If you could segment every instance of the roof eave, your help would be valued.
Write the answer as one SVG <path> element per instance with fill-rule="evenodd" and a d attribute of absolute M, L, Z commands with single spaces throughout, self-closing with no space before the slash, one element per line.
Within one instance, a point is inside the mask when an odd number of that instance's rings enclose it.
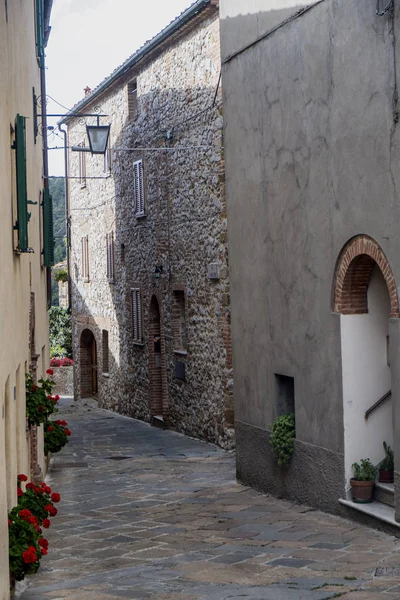
<path fill-rule="evenodd" d="M 214 6 L 218 6 L 217 0 L 198 0 L 193 4 L 176 19 L 148 42 L 134 54 L 114 72 L 111 76 L 105 79 L 88 97 L 81 100 L 73 109 L 73 114 L 68 114 L 59 121 L 60 125 L 66 123 L 75 117 L 85 106 L 89 104 L 129 70 L 146 55 L 153 51 L 170 36 L 176 32 L 209 5 Z"/>

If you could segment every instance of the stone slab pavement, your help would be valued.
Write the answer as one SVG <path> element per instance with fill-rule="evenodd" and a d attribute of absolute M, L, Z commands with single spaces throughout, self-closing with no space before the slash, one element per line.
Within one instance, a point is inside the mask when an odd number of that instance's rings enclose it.
<path fill-rule="evenodd" d="M 340 597 L 346 600 L 400 600 L 400 540 L 352 522 L 266 495 L 235 483 L 235 454 L 176 433 L 152 428 L 147 424 L 99 409 L 93 399 L 77 403 L 70 399 L 63 399 L 61 409 L 72 430 L 70 442 L 52 461 L 48 482 L 62 497 L 57 515 L 48 531 L 49 555 L 43 559 L 40 571 L 19 586 L 17 593 L 22 600 L 106 600 L 129 599 L 180 600 L 326 600 Z"/>

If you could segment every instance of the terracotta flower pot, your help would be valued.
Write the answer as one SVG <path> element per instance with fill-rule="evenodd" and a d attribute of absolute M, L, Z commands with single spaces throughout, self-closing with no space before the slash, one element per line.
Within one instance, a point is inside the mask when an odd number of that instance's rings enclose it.
<path fill-rule="evenodd" d="M 386 470 L 380 469 L 379 472 L 379 482 L 386 483 L 393 483 L 394 481 L 394 471 L 392 470 Z"/>
<path fill-rule="evenodd" d="M 359 481 L 352 478 L 350 481 L 352 493 L 353 502 L 360 503 L 369 503 L 373 501 L 373 495 L 374 481 Z"/>

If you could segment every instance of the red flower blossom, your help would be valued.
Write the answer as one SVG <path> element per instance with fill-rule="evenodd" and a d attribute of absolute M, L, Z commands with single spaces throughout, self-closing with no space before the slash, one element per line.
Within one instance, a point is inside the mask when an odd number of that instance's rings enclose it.
<path fill-rule="evenodd" d="M 51 523 L 49 519 L 45 518 L 42 523 L 42 526 L 47 529 L 49 528 Z"/>
<path fill-rule="evenodd" d="M 19 512 L 19 517 L 20 515 L 21 519 L 26 520 L 28 521 L 32 515 L 31 511 L 28 509 L 23 509 Z"/>
<path fill-rule="evenodd" d="M 38 541 L 38 545 L 45 548 L 48 548 L 49 543 L 47 539 L 43 538 L 40 538 Z"/>
<path fill-rule="evenodd" d="M 56 393 L 55 398 L 57 401 L 60 400 L 60 396 L 57 394 Z"/>
<path fill-rule="evenodd" d="M 21 481 L 25 482 L 28 479 L 26 475 L 22 474 L 19 474 L 18 476 L 18 480 Z"/>
<path fill-rule="evenodd" d="M 49 432 L 53 431 L 53 426 L 49 425 L 51 426 L 48 426 L 47 431 Z"/>
<path fill-rule="evenodd" d="M 34 489 L 35 487 L 35 485 L 31 482 L 26 485 L 26 489 Z"/>
<path fill-rule="evenodd" d="M 62 420 L 61 423 L 61 425 L 65 427 L 66 426 L 69 424 L 64 420 Z"/>
<path fill-rule="evenodd" d="M 35 528 L 38 527 L 38 521 L 37 517 L 33 516 L 29 517 L 28 522 L 34 526 Z"/>
<path fill-rule="evenodd" d="M 43 555 L 47 555 L 48 553 L 48 552 L 47 548 L 42 547 L 41 550 L 41 554 Z"/>
<path fill-rule="evenodd" d="M 58 511 L 56 507 L 53 506 L 52 505 L 48 511 L 50 516 L 52 517 L 56 516 Z"/>
<path fill-rule="evenodd" d="M 61 497 L 59 493 L 52 493 L 51 498 L 51 499 L 54 503 L 58 503 L 60 501 Z"/>
<path fill-rule="evenodd" d="M 43 413 L 45 409 L 44 408 L 44 407 L 40 405 L 38 408 L 39 412 Z"/>
<path fill-rule="evenodd" d="M 42 483 L 42 488 L 44 493 L 49 494 L 53 493 L 52 492 L 51 488 L 45 484 L 43 485 Z"/>
<path fill-rule="evenodd" d="M 32 387 L 32 391 L 34 391 L 34 393 L 37 389 L 37 385 L 33 385 Z"/>
<path fill-rule="evenodd" d="M 52 397 L 52 402 L 55 404 L 59 401 L 54 397 L 53 399 Z"/>
<path fill-rule="evenodd" d="M 69 436 L 71 435 L 71 431 L 67 428 L 65 429 L 65 433 L 68 437 Z"/>
<path fill-rule="evenodd" d="M 55 372 L 51 369 L 47 369 L 46 372 L 47 375 L 48 373 L 51 377 L 54 373 Z"/>
<path fill-rule="evenodd" d="M 17 496 L 20 497 L 24 495 L 24 493 L 21 488 L 17 488 Z"/>
<path fill-rule="evenodd" d="M 12 522 L 9 518 L 8 520 L 8 526 L 9 528 L 12 524 Z"/>
<path fill-rule="evenodd" d="M 36 562 L 37 560 L 36 550 L 34 546 L 30 546 L 27 550 L 22 553 L 22 557 L 25 563 L 30 564 Z"/>
<path fill-rule="evenodd" d="M 56 424 L 58 425 L 62 425 L 62 421 L 58 419 L 57 421 L 56 419 Z"/>

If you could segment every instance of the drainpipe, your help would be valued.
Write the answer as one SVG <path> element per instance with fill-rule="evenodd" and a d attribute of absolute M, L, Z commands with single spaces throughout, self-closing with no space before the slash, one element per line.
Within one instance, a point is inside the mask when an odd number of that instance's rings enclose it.
<path fill-rule="evenodd" d="M 65 200 L 65 208 L 66 230 L 67 248 L 66 246 L 67 260 L 68 286 L 68 310 L 71 310 L 72 303 L 71 300 L 71 288 L 70 265 L 70 249 L 71 245 L 70 234 L 70 226 L 69 203 L 69 194 L 68 171 L 68 154 L 67 131 L 63 129 L 60 123 L 58 123 L 58 130 L 63 134 L 64 140 L 64 164 L 65 176 L 64 180 Z"/>

